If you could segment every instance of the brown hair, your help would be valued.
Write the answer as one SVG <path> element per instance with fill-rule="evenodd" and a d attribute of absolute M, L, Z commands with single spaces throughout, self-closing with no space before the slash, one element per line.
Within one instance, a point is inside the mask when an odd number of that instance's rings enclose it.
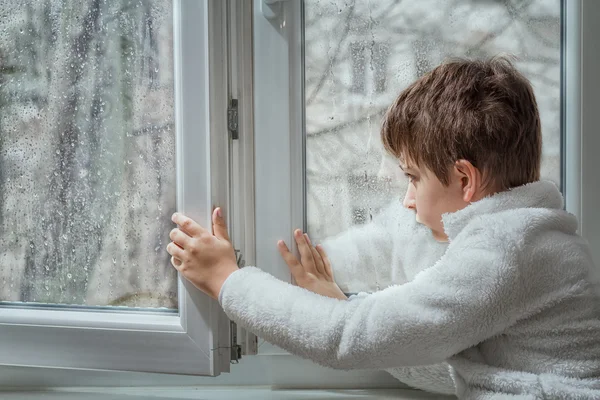
<path fill-rule="evenodd" d="M 456 161 L 463 159 L 469 161 L 483 173 L 485 184 L 491 184 L 502 190 L 539 180 L 542 143 L 540 120 L 537 105 L 531 85 L 506 57 L 496 57 L 486 61 L 455 60 L 444 63 L 420 78 L 403 91 L 387 111 L 382 128 L 382 141 L 387 151 L 398 158 L 407 158 L 418 166 L 425 166 L 445 185 L 449 185 L 449 172 Z"/>

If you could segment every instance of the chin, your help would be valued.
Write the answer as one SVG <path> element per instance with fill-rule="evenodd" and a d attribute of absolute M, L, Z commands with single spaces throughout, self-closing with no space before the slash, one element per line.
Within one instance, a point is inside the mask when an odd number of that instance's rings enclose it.
<path fill-rule="evenodd" d="M 436 232 L 432 230 L 432 234 L 435 241 L 445 243 L 449 241 L 448 236 L 444 233 L 442 233 Z"/>
<path fill-rule="evenodd" d="M 415 218 L 417 223 L 418 223 L 425 226 L 434 232 L 435 231 L 431 226 L 431 225 L 427 223 L 428 222 L 422 219 L 417 213 Z"/>
<path fill-rule="evenodd" d="M 441 242 L 448 242 L 448 238 L 443 228 L 439 229 L 438 228 L 438 227 L 434 228 L 430 225 L 420 219 L 418 215 L 416 217 L 416 222 L 425 226 L 431 230 L 432 236 L 436 241 Z"/>

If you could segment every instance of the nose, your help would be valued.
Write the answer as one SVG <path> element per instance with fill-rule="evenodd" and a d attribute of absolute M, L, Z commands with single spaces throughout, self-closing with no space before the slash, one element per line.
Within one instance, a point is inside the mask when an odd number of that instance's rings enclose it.
<path fill-rule="evenodd" d="M 409 183 L 403 202 L 403 206 L 406 208 L 416 210 L 416 202 L 415 198 L 414 187 L 413 185 Z"/>

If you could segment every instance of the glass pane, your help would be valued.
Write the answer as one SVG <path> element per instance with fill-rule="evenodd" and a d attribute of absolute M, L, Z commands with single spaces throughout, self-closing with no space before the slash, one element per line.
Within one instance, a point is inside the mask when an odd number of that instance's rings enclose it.
<path fill-rule="evenodd" d="M 0 3 L 0 263 L 0 300 L 86 306 L 177 307 L 177 280 L 165 249 L 171 227 L 170 216 L 175 210 L 175 151 L 172 44 L 172 0 L 117 1 L 97 0 L 10 0 Z"/>
<path fill-rule="evenodd" d="M 379 210 L 393 199 L 403 196 L 407 183 L 394 160 L 384 156 L 379 136 L 381 119 L 385 111 L 400 92 L 417 78 L 449 57 L 490 57 L 504 52 L 518 56 L 516 66 L 532 81 L 540 109 L 544 139 L 542 177 L 560 183 L 560 28 L 561 0 L 503 1 L 486 0 L 358 1 L 336 0 L 327 1 L 305 0 L 305 63 L 308 227 L 311 235 L 319 239 L 335 234 L 357 224 L 368 222 Z"/>

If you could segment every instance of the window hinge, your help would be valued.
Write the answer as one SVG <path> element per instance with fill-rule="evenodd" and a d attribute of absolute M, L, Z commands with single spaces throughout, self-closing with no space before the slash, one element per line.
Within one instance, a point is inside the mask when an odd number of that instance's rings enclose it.
<path fill-rule="evenodd" d="M 230 345 L 231 350 L 230 355 L 231 363 L 237 364 L 242 357 L 242 346 L 238 343 L 237 328 L 236 322 L 230 321 L 230 335 L 231 341 Z M 245 264 L 241 250 L 234 248 L 236 256 L 237 264 L 239 268 L 243 268 Z"/>
<path fill-rule="evenodd" d="M 231 363 L 235 364 L 239 363 L 239 361 L 242 357 L 242 347 L 238 343 L 237 330 L 237 326 L 235 322 L 231 321 L 230 322 L 231 345 L 231 354 L 230 352 Z"/>
<path fill-rule="evenodd" d="M 245 261 L 241 252 L 241 250 L 237 249 L 234 248 L 234 250 L 236 257 L 237 264 L 239 268 L 243 268 L 245 265 Z"/>
<path fill-rule="evenodd" d="M 239 139 L 238 118 L 238 99 L 231 99 L 230 104 L 228 108 L 228 116 L 227 114 L 228 122 L 228 130 L 230 133 L 232 139 L 235 140 Z"/>

